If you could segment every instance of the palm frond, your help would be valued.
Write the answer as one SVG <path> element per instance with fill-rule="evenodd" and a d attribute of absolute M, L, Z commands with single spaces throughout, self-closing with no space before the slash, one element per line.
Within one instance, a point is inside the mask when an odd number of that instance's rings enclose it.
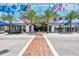
<path fill-rule="evenodd" d="M 3 20 L 13 21 L 15 19 L 14 16 L 13 16 L 9 14 L 5 14 L 7 15 L 2 15 L 0 18 Z"/>
<path fill-rule="evenodd" d="M 55 11 L 51 9 L 46 9 L 48 10 L 45 10 L 43 15 L 41 16 L 47 20 L 49 20 L 54 19 L 54 18 L 59 16 L 56 11 Z"/>
<path fill-rule="evenodd" d="M 67 14 L 65 17 L 65 19 L 70 20 L 72 20 L 76 18 L 79 18 L 79 13 L 76 11 L 72 11 L 74 10 L 71 11 L 68 13 Z"/>
<path fill-rule="evenodd" d="M 21 14 L 21 18 L 26 18 L 32 21 L 36 20 L 36 19 L 38 16 L 36 12 L 37 11 L 35 11 L 31 9 L 28 11 L 24 12 Z"/>

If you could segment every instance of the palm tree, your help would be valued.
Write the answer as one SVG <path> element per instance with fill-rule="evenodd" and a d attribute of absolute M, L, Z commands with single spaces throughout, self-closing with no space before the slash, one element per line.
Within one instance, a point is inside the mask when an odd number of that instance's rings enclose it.
<path fill-rule="evenodd" d="M 5 14 L 7 15 L 3 15 L 0 17 L 2 20 L 6 20 L 9 21 L 10 25 L 9 26 L 9 30 L 11 33 L 12 26 L 12 22 L 15 18 L 11 15 L 9 14 Z"/>
<path fill-rule="evenodd" d="M 79 17 L 79 13 L 76 11 L 71 10 L 68 14 L 67 12 L 67 16 L 66 14 L 65 19 L 69 20 L 70 28 L 70 33 L 72 30 L 72 20 L 78 18 Z"/>
<path fill-rule="evenodd" d="M 22 13 L 21 18 L 26 18 L 30 20 L 31 21 L 31 25 L 33 25 L 34 20 L 36 20 L 38 16 L 37 17 L 37 13 L 33 10 L 31 9 L 27 11 Z"/>
<path fill-rule="evenodd" d="M 56 11 L 55 11 L 51 9 L 46 9 L 48 10 L 45 10 L 43 15 L 41 16 L 46 20 L 47 28 L 47 32 L 49 32 L 49 20 L 51 20 L 59 16 Z"/>

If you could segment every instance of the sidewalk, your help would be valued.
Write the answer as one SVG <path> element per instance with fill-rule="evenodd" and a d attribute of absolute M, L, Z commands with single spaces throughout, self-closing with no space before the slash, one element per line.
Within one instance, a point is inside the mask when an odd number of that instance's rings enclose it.
<path fill-rule="evenodd" d="M 60 57 L 61 56 L 79 56 L 79 33 L 74 33 L 66 34 L 52 33 L 47 33 L 49 34 L 45 33 L 44 34 L 48 39 L 50 43 L 54 48 Z"/>
<path fill-rule="evenodd" d="M 37 33 L 31 42 L 26 49 L 23 54 L 23 56 L 53 56 L 53 54 L 46 41 L 45 38 L 44 38 L 42 33 Z"/>
<path fill-rule="evenodd" d="M 18 54 L 29 41 L 34 34 L 31 35 L 26 33 L 24 34 L 25 33 L 21 34 L 0 34 L 0 56 L 17 56 Z"/>

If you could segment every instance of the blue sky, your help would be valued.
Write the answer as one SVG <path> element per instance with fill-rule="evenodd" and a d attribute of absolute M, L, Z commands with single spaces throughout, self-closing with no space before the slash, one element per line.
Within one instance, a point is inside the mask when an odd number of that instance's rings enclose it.
<path fill-rule="evenodd" d="M 21 4 L 18 3 L 18 4 L 0 4 L 0 10 L 2 14 L 2 12 L 5 12 L 6 10 L 9 10 L 11 14 L 13 11 L 12 10 L 14 10 L 14 15 L 15 17 L 19 17 L 21 15 L 19 14 L 22 11 L 26 9 L 26 6 L 27 4 L 22 4 L 22 3 Z M 45 10 L 49 8 L 53 8 L 56 5 L 55 3 L 48 3 L 48 4 L 45 4 L 45 3 L 37 3 L 37 4 L 32 3 L 32 4 L 29 4 L 31 9 L 34 9 L 38 14 L 42 14 Z M 64 6 L 62 7 L 63 9 L 56 11 L 62 16 L 66 15 L 69 10 L 76 10 L 77 9 L 78 10 L 79 9 L 79 5 L 78 4 L 62 4 Z M 7 7 L 7 6 L 9 6 Z M 8 7 L 10 7 L 8 8 Z M 64 9 L 64 10 L 63 10 Z"/>

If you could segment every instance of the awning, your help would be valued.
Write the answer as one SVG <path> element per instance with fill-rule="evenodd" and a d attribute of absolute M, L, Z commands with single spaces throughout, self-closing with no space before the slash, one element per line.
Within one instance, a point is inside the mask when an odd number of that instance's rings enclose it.
<path fill-rule="evenodd" d="M 69 21 L 67 20 L 60 20 L 56 23 L 63 24 L 65 24 Z"/>
<path fill-rule="evenodd" d="M 68 23 L 68 20 L 58 20 L 60 21 L 55 21 L 49 22 L 52 24 L 64 24 Z"/>
<path fill-rule="evenodd" d="M 19 18 L 20 20 L 27 24 L 30 24 L 32 22 L 28 19 L 24 18 Z"/>
<path fill-rule="evenodd" d="M 25 23 L 18 18 L 14 20 L 13 19 L 12 24 L 23 24 Z"/>
<path fill-rule="evenodd" d="M 0 26 L 3 26 L 8 24 L 6 21 L 0 20 Z"/>
<path fill-rule="evenodd" d="M 74 19 L 73 18 L 72 23 L 76 23 L 79 24 L 79 19 Z"/>
<path fill-rule="evenodd" d="M 18 18 L 12 21 L 13 26 L 14 25 L 18 25 L 23 24 L 25 23 Z M 6 20 L 0 20 L 0 25 L 10 25 L 10 22 Z"/>

